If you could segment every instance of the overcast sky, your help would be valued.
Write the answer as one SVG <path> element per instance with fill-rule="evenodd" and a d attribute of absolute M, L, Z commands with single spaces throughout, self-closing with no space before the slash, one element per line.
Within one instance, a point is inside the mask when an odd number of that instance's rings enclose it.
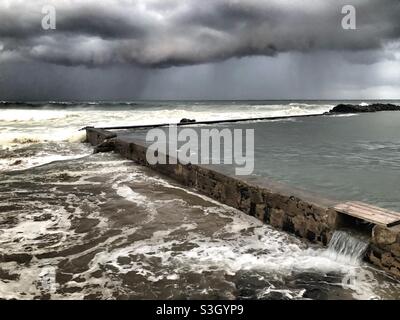
<path fill-rule="evenodd" d="M 400 99 L 400 0 L 150 0 L 0 0 L 0 100 L 11 100 L 178 99 L 391 99 Z M 357 30 L 343 30 L 341 23 L 343 16 L 341 10 L 346 3 L 356 7 Z M 51 3 L 56 9 L 56 30 L 42 30 L 43 6 Z"/>

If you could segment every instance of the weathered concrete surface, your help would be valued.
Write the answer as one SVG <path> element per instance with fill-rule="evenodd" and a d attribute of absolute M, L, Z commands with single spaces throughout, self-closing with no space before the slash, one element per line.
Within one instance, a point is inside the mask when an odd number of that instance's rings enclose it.
<path fill-rule="evenodd" d="M 119 153 L 124 157 L 151 168 L 176 180 L 186 186 L 194 188 L 201 193 L 210 197 L 222 203 L 237 209 L 275 227 L 322 245 L 327 245 L 332 237 L 333 232 L 341 226 L 343 215 L 333 209 L 335 202 L 308 194 L 298 190 L 281 186 L 277 183 L 261 181 L 244 177 L 239 179 L 233 176 L 223 174 L 214 170 L 209 166 L 173 164 L 159 165 L 150 165 L 146 159 L 147 147 L 139 142 L 128 142 L 114 137 L 115 151 Z M 372 235 L 372 241 L 367 256 L 369 261 L 396 276 L 400 276 L 400 226 L 389 228 L 383 228 L 375 225 Z M 91 129 L 87 129 L 87 141 L 95 146 L 110 138 L 110 132 Z M 170 163 L 169 156 L 167 154 L 167 163 Z"/>
<path fill-rule="evenodd" d="M 86 128 L 87 135 L 86 138 L 86 142 L 89 142 L 92 146 L 97 146 L 101 144 L 107 140 L 117 137 L 117 134 L 116 134 L 112 132 L 95 128 Z"/>

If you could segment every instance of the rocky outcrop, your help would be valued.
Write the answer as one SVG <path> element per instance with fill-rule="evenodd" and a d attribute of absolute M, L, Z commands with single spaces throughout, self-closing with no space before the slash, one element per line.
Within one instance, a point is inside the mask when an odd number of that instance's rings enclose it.
<path fill-rule="evenodd" d="M 400 106 L 392 104 L 387 104 L 375 103 L 377 104 L 363 105 L 341 104 L 338 105 L 331 110 L 330 109 L 329 114 L 336 113 L 365 113 L 369 112 L 390 111 L 400 111 Z"/>
<path fill-rule="evenodd" d="M 373 230 L 372 237 L 372 242 L 368 253 L 368 257 L 371 262 L 379 266 L 383 269 L 392 274 L 400 277 L 400 226 L 390 228 L 386 228 L 381 226 L 375 226 Z"/>
<path fill-rule="evenodd" d="M 193 123 L 197 122 L 195 121 L 197 120 L 193 119 L 184 118 L 180 120 L 180 124 Z"/>

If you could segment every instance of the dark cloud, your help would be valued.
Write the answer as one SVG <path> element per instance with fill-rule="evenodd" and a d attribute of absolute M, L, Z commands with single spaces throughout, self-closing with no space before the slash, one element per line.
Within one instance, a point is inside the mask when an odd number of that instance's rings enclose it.
<path fill-rule="evenodd" d="M 311 52 L 321 50 L 352 51 L 373 50 L 381 48 L 386 43 L 400 38 L 400 0 L 309 1 L 305 0 L 242 0 L 186 0 L 107 0 L 69 1 L 55 0 L 7 1 L 0 2 L 0 61 L 33 60 L 69 66 L 82 65 L 91 67 L 126 64 L 150 67 L 164 67 L 197 64 L 225 60 L 230 58 L 261 55 L 270 56 L 285 52 Z M 41 29 L 42 5 L 54 4 L 57 10 L 57 31 L 45 31 Z M 352 3 L 357 9 L 357 30 L 345 30 L 341 28 L 341 6 Z M 369 60 L 363 55 L 360 61 Z"/>
<path fill-rule="evenodd" d="M 114 66 L 110 67 L 106 70 L 99 68 L 83 68 L 79 66 L 63 66 L 38 62 L 12 62 L 3 65 L 0 74 L 0 100 L 26 101 L 37 100 L 89 100 L 93 99 L 108 100 L 129 100 L 139 96 L 146 86 L 149 73 L 145 70 L 136 68 L 132 66 L 125 67 L 119 66 Z"/>
<path fill-rule="evenodd" d="M 177 0 L 0 0 L 0 100 L 55 100 L 128 99 L 282 99 L 399 98 L 400 86 L 400 0 Z M 51 3 L 57 8 L 57 30 L 46 31 L 41 28 L 42 7 Z M 357 11 L 357 30 L 343 30 L 341 9 L 344 4 L 353 4 Z"/>
<path fill-rule="evenodd" d="M 62 66 L 37 62 L 9 63 L 2 65 L 0 73 L 0 100 L 97 100 L 174 99 L 377 99 L 400 99 L 400 59 L 379 61 L 373 64 L 351 64 L 351 57 L 354 53 L 316 52 L 318 53 L 286 53 L 273 57 L 252 57 L 237 59 L 233 58 L 219 63 L 210 63 L 198 65 L 157 69 L 138 68 L 134 66 L 110 66 L 106 68 L 89 68 L 78 66 Z M 370 52 L 372 56 L 379 55 L 379 52 Z"/>

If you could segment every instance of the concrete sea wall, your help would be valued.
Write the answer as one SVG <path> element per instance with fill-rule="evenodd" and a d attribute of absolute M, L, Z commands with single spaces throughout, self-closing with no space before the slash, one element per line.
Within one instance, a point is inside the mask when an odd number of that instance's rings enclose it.
<path fill-rule="evenodd" d="M 108 131 L 92 128 L 87 128 L 87 141 L 94 146 L 98 146 L 103 143 L 105 149 L 113 149 L 124 157 L 142 165 L 147 166 L 175 180 L 188 187 L 194 188 L 199 192 L 227 205 L 239 210 L 277 228 L 325 246 L 329 243 L 334 231 L 343 226 L 350 227 L 356 227 L 355 219 L 348 217 L 333 209 L 336 202 L 305 193 L 300 190 L 289 188 L 267 180 L 248 177 L 238 177 L 223 174 L 208 166 L 175 164 L 159 165 L 150 165 L 146 159 L 147 147 L 138 141 L 126 141 L 118 138 L 116 134 Z M 393 275 L 400 277 L 400 226 L 389 228 L 376 225 L 372 227 L 371 242 L 366 257 L 371 263 L 385 270 Z M 97 147 L 101 151 L 103 147 Z"/>

